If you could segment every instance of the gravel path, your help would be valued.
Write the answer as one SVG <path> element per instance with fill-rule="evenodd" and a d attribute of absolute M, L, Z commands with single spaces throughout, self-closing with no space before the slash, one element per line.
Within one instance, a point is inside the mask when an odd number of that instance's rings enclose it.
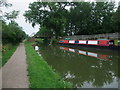
<path fill-rule="evenodd" d="M 18 47 L 14 54 L 12 56 L 4 66 L 3 65 L 2 72 L 2 88 L 27 88 L 29 87 L 27 73 L 27 69 L 26 58 L 25 51 L 25 47 L 23 43 L 21 43 Z"/>

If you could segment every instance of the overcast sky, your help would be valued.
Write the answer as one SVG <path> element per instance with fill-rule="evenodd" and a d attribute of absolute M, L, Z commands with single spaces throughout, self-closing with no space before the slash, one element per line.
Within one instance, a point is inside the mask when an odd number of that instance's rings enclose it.
<path fill-rule="evenodd" d="M 7 8 L 3 7 L 5 8 L 2 8 L 4 12 L 9 12 L 15 10 L 20 11 L 19 15 L 15 21 L 20 25 L 18 26 L 21 26 L 25 32 L 29 35 L 30 35 L 37 32 L 39 30 L 39 26 L 35 26 L 35 28 L 32 27 L 31 23 L 26 22 L 28 23 L 25 22 L 25 17 L 23 15 L 26 10 L 28 10 L 29 3 L 31 3 L 37 0 L 8 0 L 7 2 L 11 3 L 12 5 L 12 7 Z"/>
<path fill-rule="evenodd" d="M 31 24 L 31 23 L 26 22 L 28 23 L 25 22 L 25 17 L 23 15 L 26 10 L 28 10 L 29 3 L 31 3 L 35 1 L 38 1 L 36 0 L 8 0 L 7 2 L 11 3 L 12 5 L 12 7 L 7 8 L 3 7 L 5 8 L 2 8 L 4 12 L 9 12 L 15 10 L 21 11 L 20 12 L 18 17 L 15 21 L 20 25 L 18 26 L 21 26 L 25 32 L 29 35 L 33 35 L 32 34 L 37 32 L 39 30 L 39 26 L 38 25 L 33 28 Z M 120 0 L 115 0 L 117 4 L 117 2 Z M 92 0 L 88 0 L 90 1 Z"/>

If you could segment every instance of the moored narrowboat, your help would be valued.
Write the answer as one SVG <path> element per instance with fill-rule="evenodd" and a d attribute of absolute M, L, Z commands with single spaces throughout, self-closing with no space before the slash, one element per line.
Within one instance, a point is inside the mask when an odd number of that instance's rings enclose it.
<path fill-rule="evenodd" d="M 60 44 L 75 45 L 89 46 L 96 47 L 100 47 L 104 48 L 104 47 L 108 48 L 119 49 L 120 47 L 120 46 L 115 44 L 114 40 L 60 40 L 59 43 Z"/>

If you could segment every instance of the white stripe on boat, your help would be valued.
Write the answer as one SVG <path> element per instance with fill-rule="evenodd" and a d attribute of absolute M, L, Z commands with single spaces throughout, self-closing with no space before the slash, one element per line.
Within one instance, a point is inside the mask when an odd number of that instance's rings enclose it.
<path fill-rule="evenodd" d="M 71 41 L 70 39 L 69 43 L 75 43 L 75 41 Z"/>
<path fill-rule="evenodd" d="M 80 44 L 86 44 L 86 41 L 79 41 Z"/>
<path fill-rule="evenodd" d="M 96 44 L 94 45 L 98 44 L 98 41 L 88 41 L 88 44 Z"/>
<path fill-rule="evenodd" d="M 92 56 L 97 57 L 97 54 L 95 53 L 88 52 L 88 56 Z"/>
<path fill-rule="evenodd" d="M 69 51 L 75 52 L 75 49 L 70 49 L 69 47 Z"/>
<path fill-rule="evenodd" d="M 78 50 L 80 54 L 85 54 L 86 56 L 86 52 L 84 51 Z"/>

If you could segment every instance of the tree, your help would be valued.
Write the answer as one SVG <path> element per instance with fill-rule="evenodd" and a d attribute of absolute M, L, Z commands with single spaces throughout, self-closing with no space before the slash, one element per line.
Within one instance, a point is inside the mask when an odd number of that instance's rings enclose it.
<path fill-rule="evenodd" d="M 9 3 L 8 4 L 5 0 L 1 0 L 0 3 L 0 7 L 5 7 L 3 6 L 8 7 L 13 5 Z"/>
<path fill-rule="evenodd" d="M 19 11 L 17 11 L 13 10 L 13 11 L 8 13 L 6 12 L 4 16 L 5 16 L 7 20 L 14 21 L 17 17 L 19 15 Z"/>
<path fill-rule="evenodd" d="M 11 43 L 14 44 L 21 42 L 22 40 L 26 38 L 26 34 L 25 33 L 22 29 L 22 27 L 19 27 L 17 23 L 13 21 L 7 25 L 3 20 L 2 25 L 3 25 L 2 30 L 2 40 L 3 44 Z"/>
<path fill-rule="evenodd" d="M 89 2 L 75 2 L 74 5 L 74 7 L 71 7 L 70 12 L 70 13 L 69 17 L 70 15 L 69 20 L 70 20 L 69 25 L 68 27 L 72 27 L 69 29 L 73 29 L 71 30 L 73 34 L 89 34 L 89 29 L 88 31 L 90 21 L 91 13 L 91 8 L 92 10 L 91 5 Z M 73 17 L 75 18 L 72 18 Z"/>
<path fill-rule="evenodd" d="M 14 11 L 7 13 L 6 11 L 5 15 L 0 17 L 0 19 L 2 23 L 2 42 L 3 46 L 5 44 L 12 43 L 10 44 L 15 44 L 20 42 L 27 37 L 26 36 L 26 35 L 22 28 L 22 27 L 19 26 L 15 21 L 15 20 L 17 17 L 19 13 L 19 11 L 18 11 L 12 10 Z M 7 7 L 12 5 L 8 3 L 3 0 L 1 0 L 0 3 L 0 7 L 5 7 L 3 6 Z M 3 17 L 6 18 L 7 22 L 8 20 L 12 21 L 8 24 L 7 25 L 4 18 L 3 20 Z"/>
<path fill-rule="evenodd" d="M 47 37 L 47 36 L 51 36 L 52 34 L 53 33 L 49 30 L 46 30 L 48 29 L 44 26 L 45 27 L 42 26 L 38 32 L 37 32 L 35 36 L 42 36 L 40 35 L 44 36 L 43 35 Z"/>
<path fill-rule="evenodd" d="M 67 30 L 69 34 L 72 35 L 88 34 L 92 34 L 105 33 L 115 32 L 113 26 L 113 22 L 112 20 L 115 6 L 113 2 L 91 2 L 93 3 L 87 2 L 74 2 L 71 7 L 70 10 L 68 18 L 68 23 L 67 27 L 65 31 L 67 32 Z M 75 18 L 72 18 L 73 17 Z"/>
<path fill-rule="evenodd" d="M 119 19 L 115 16 L 118 16 L 117 11 L 115 14 L 115 6 L 114 2 L 34 2 L 29 5 L 29 9 L 31 10 L 26 11 L 24 15 L 27 21 L 29 21 L 29 23 L 32 23 L 32 26 L 35 26 L 35 24 L 39 24 L 41 28 L 42 27 L 46 27 L 46 31 L 47 30 L 53 33 L 53 34 L 57 39 L 59 36 L 70 35 L 74 35 L 93 34 L 110 33 L 118 31 L 115 28 L 119 27 L 116 25 L 120 22 L 116 19 Z M 117 26 L 114 26 L 115 25 Z"/>
<path fill-rule="evenodd" d="M 32 23 L 33 28 L 35 24 L 39 24 L 39 25 L 44 27 L 45 26 L 48 30 L 52 31 L 56 38 L 57 38 L 62 35 L 66 22 L 66 19 L 64 15 L 65 14 L 63 13 L 68 11 L 64 8 L 69 4 L 66 2 L 62 2 L 64 3 L 58 2 L 35 2 L 31 4 L 30 3 L 29 8 L 31 10 L 26 11 L 24 15 L 26 18 L 26 20 L 30 22 L 31 23 Z"/>
<path fill-rule="evenodd" d="M 0 7 L 7 7 L 5 8 L 10 7 L 13 5 L 9 3 L 8 4 L 5 0 L 1 0 L 0 3 Z M 3 20 L 3 18 L 4 17 L 0 16 L 0 20 Z M 2 13 L 3 12 L 0 8 L 0 13 Z"/>
<path fill-rule="evenodd" d="M 119 27 L 120 29 L 120 5 L 119 5 L 116 11 L 113 15 L 113 18 L 112 18 L 114 30 L 116 32 L 120 32 Z"/>

